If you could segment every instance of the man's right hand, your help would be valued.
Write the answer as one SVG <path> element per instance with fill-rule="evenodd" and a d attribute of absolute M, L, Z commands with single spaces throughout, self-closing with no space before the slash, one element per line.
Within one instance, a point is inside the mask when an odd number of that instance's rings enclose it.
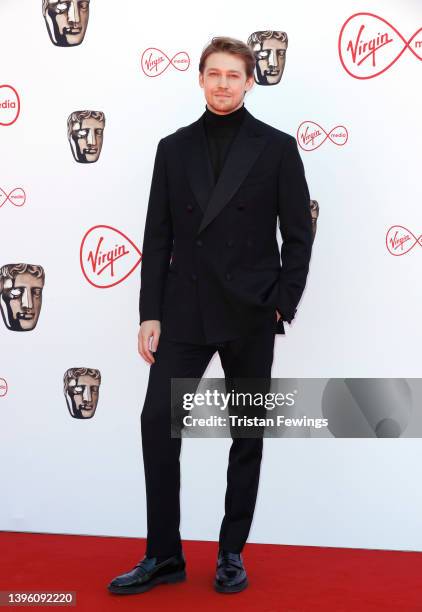
<path fill-rule="evenodd" d="M 151 364 L 155 363 L 155 359 L 152 353 L 157 350 L 159 339 L 161 332 L 161 322 L 158 320 L 146 320 L 141 323 L 138 335 L 138 351 L 141 356 L 147 363 Z M 151 350 L 150 347 L 150 338 L 152 337 Z"/>

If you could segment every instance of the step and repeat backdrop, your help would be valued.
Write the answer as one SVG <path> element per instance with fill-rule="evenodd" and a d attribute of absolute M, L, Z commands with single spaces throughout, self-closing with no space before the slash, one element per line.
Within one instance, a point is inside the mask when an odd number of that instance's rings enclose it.
<path fill-rule="evenodd" d="M 422 453 L 419 438 L 405 433 L 421 406 L 411 400 L 411 389 L 420 377 L 422 225 L 421 143 L 422 51 L 422 4 L 417 0 L 342 3 L 301 1 L 258 8 L 251 0 L 207 3 L 120 4 L 98 0 L 2 0 L 0 7 L 0 391 L 0 482 L 2 489 L 0 530 L 145 536 L 146 526 L 140 419 L 150 368 L 137 353 L 138 307 L 143 233 L 155 151 L 159 139 L 196 120 L 206 109 L 198 78 L 199 54 L 213 36 L 225 35 L 244 40 L 256 54 L 255 85 L 245 98 L 245 106 L 257 118 L 296 137 L 309 185 L 314 229 L 314 245 L 307 285 L 294 320 L 275 341 L 273 377 L 376 380 L 377 416 L 365 414 L 356 431 L 347 416 L 326 432 L 329 443 L 310 430 L 278 440 L 267 440 L 257 510 L 249 541 L 422 550 L 420 523 L 422 497 L 415 483 Z M 182 451 L 182 538 L 217 540 L 223 510 L 228 440 L 187 440 Z M 396 391 L 393 402 L 400 415 L 400 427 L 380 426 L 395 408 L 383 400 L 393 387 L 406 393 L 403 406 Z M 223 376 L 217 357 L 205 376 Z M 358 401 L 348 404 L 356 414 L 362 406 Z M 339 400 L 330 399 L 331 414 Z M 323 408 L 320 392 L 314 401 Z"/>

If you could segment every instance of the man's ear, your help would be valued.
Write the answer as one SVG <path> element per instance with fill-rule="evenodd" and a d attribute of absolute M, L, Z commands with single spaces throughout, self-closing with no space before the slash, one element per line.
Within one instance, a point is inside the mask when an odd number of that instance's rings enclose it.
<path fill-rule="evenodd" d="M 254 80 L 253 76 L 249 78 L 248 78 L 246 82 L 246 83 L 250 82 L 250 86 L 249 89 L 245 90 L 245 94 L 249 91 L 251 91 L 254 85 Z"/>

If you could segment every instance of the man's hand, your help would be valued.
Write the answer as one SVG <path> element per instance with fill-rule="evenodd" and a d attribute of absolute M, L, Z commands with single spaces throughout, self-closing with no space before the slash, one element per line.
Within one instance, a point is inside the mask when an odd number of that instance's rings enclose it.
<path fill-rule="evenodd" d="M 282 318 L 282 316 L 276 308 L 276 312 L 277 322 Z"/>
<path fill-rule="evenodd" d="M 141 323 L 138 335 L 138 351 L 141 356 L 147 363 L 151 364 L 155 363 L 155 359 L 152 353 L 156 351 L 158 346 L 159 337 L 161 333 L 161 322 L 158 320 L 146 320 Z M 152 340 L 151 349 L 149 348 L 151 336 Z"/>

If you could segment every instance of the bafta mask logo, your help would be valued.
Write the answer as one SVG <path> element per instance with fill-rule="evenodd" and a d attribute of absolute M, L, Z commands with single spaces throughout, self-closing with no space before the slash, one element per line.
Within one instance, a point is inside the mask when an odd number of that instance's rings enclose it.
<path fill-rule="evenodd" d="M 103 112 L 97 111 L 83 110 L 85 111 L 74 111 L 68 118 L 68 138 L 74 159 L 78 162 L 83 163 L 92 163 L 97 161 L 101 152 L 103 141 L 103 133 L 105 125 L 105 116 Z"/>
<path fill-rule="evenodd" d="M 99 369 L 79 367 L 77 368 L 71 368 L 66 371 L 64 375 L 64 393 L 69 411 L 72 417 L 80 419 L 92 418 L 94 416 L 98 402 L 99 393 L 99 389 L 101 382 L 101 375 Z"/>
<path fill-rule="evenodd" d="M 256 61 L 254 73 L 255 82 L 260 85 L 274 85 L 280 82 L 284 70 L 286 58 L 286 52 L 288 44 L 287 32 L 277 31 L 258 31 L 251 34 L 246 42 L 254 53 Z"/>
<path fill-rule="evenodd" d="M 313 235 L 313 241 L 315 238 L 317 227 L 317 220 L 319 216 L 319 203 L 315 200 L 311 199 L 310 202 L 310 207 L 312 223 Z"/>
<path fill-rule="evenodd" d="M 0 268 L 0 308 L 3 320 L 8 329 L 14 331 L 29 331 L 35 328 L 40 314 L 42 299 L 42 294 L 45 278 L 44 269 L 39 265 L 34 265 L 22 263 L 5 265 Z"/>
<path fill-rule="evenodd" d="M 88 23 L 89 15 L 89 0 L 66 0 L 61 2 L 53 0 L 43 0 L 42 5 L 42 9 L 48 32 L 51 40 L 54 45 L 62 47 L 68 47 L 80 45 L 84 39 Z"/>

